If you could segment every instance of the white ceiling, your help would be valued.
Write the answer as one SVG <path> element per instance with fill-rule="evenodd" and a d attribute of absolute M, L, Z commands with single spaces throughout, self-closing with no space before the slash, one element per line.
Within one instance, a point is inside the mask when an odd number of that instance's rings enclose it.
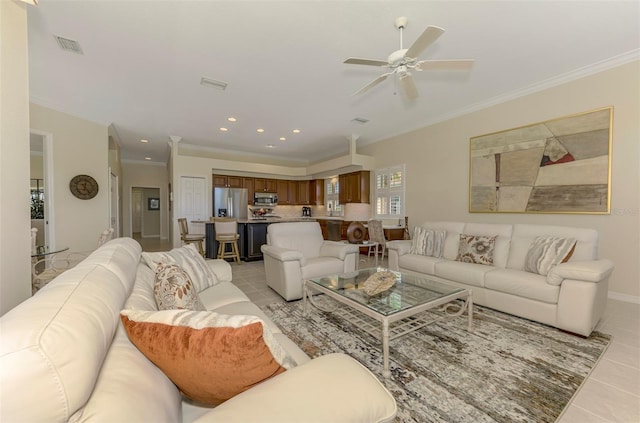
<path fill-rule="evenodd" d="M 639 59 L 640 1 L 200 1 L 72 1 L 40 0 L 38 7 L 29 7 L 28 20 L 31 100 L 44 106 L 114 127 L 125 160 L 167 161 L 169 135 L 181 136 L 183 143 L 217 149 L 234 150 L 275 162 L 310 163 L 347 153 L 349 136 L 358 135 L 358 145 L 367 144 L 611 66 Z M 399 34 L 393 24 L 398 15 L 410 18 L 403 37 L 406 49 L 428 25 L 440 26 L 447 31 L 419 57 L 423 59 L 475 58 L 471 71 L 453 72 L 432 71 L 413 74 L 420 96 L 414 103 L 403 99 L 391 78 L 358 98 L 350 95 L 382 73 L 374 67 L 342 64 L 350 56 L 384 60 L 399 47 Z M 78 41 L 85 53 L 81 55 L 60 50 L 53 35 Z M 201 76 L 229 83 L 224 91 L 200 85 Z M 363 126 L 350 121 L 357 117 L 371 120 Z M 239 118 L 236 124 L 225 121 L 230 115 Z M 218 131 L 224 125 L 229 132 Z"/>

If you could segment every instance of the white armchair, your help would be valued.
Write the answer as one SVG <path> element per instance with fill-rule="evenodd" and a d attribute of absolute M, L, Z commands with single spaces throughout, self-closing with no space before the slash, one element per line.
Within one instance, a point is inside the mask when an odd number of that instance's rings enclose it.
<path fill-rule="evenodd" d="M 311 278 L 354 271 L 356 267 L 359 248 L 355 245 L 332 241 L 324 241 L 320 227 L 317 222 L 289 222 L 272 224 L 267 227 L 267 243 L 261 247 L 264 257 L 264 261 L 267 284 L 282 296 L 287 301 L 296 300 L 302 298 L 304 280 Z"/>

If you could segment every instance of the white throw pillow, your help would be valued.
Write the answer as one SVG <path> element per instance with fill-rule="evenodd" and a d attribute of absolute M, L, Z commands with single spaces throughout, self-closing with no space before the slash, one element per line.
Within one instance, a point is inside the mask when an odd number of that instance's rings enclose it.
<path fill-rule="evenodd" d="M 184 269 L 180 266 L 176 264 L 163 263 L 158 264 L 156 270 L 154 288 L 154 294 L 159 310 L 163 310 L 182 309 L 204 311 L 206 310 L 200 299 L 190 278 Z"/>
<path fill-rule="evenodd" d="M 573 238 L 537 237 L 529 248 L 525 259 L 524 270 L 531 273 L 535 273 L 546 276 L 553 267 L 560 263 L 568 261 L 574 251 L 577 241 Z"/>
<path fill-rule="evenodd" d="M 158 265 L 162 262 L 179 265 L 186 271 L 197 290 L 198 293 L 211 286 L 215 285 L 219 282 L 216 276 L 199 253 L 196 247 L 192 244 L 185 244 L 187 245 L 165 252 L 142 252 L 142 260 L 155 272 Z"/>
<path fill-rule="evenodd" d="M 446 235 L 446 230 L 438 230 L 421 227 L 416 227 L 414 230 L 414 234 L 410 251 L 411 254 L 415 254 L 435 257 L 438 258 L 442 257 Z"/>

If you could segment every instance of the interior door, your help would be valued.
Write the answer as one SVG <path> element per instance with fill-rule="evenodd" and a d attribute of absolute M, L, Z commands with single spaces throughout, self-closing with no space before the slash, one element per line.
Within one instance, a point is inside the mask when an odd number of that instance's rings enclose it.
<path fill-rule="evenodd" d="M 180 201 L 182 216 L 177 217 L 186 217 L 190 233 L 201 234 L 205 234 L 205 225 L 202 223 L 193 223 L 194 220 L 208 220 L 206 198 L 206 179 L 201 177 L 187 177 L 183 176 L 181 179 Z"/>

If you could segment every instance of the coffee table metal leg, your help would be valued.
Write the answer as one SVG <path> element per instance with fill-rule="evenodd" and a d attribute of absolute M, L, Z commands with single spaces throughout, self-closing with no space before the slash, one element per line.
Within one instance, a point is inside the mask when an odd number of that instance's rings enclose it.
<path fill-rule="evenodd" d="M 383 354 L 383 377 L 388 379 L 391 375 L 389 368 L 389 324 L 388 319 L 384 318 L 382 322 L 382 332 Z"/>
<path fill-rule="evenodd" d="M 472 326 L 473 316 L 473 306 L 472 291 L 469 291 L 469 296 L 468 294 L 467 300 L 468 326 L 468 331 L 472 331 L 473 330 Z"/>

